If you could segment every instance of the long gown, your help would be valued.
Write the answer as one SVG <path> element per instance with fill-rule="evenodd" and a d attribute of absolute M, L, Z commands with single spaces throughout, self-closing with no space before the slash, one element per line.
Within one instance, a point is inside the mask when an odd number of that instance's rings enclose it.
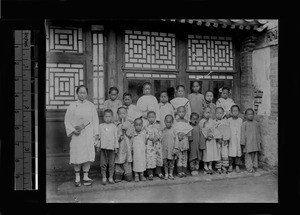
<path fill-rule="evenodd" d="M 146 170 L 146 143 L 148 136 L 147 132 L 143 130 L 139 133 L 137 133 L 135 132 L 132 138 L 133 156 L 133 171 L 136 172 L 142 172 Z"/>
<path fill-rule="evenodd" d="M 76 101 L 70 104 L 66 112 L 64 121 L 67 135 L 69 138 L 71 135 L 70 147 L 70 164 L 81 164 L 87 162 L 93 162 L 95 158 L 94 141 L 95 141 L 94 136 L 99 134 L 99 128 L 98 130 L 99 122 L 98 115 L 96 110 L 95 105 L 87 100 L 82 102 L 80 101 Z M 82 123 L 87 126 L 81 131 L 80 135 L 76 136 L 70 134 L 75 130 L 74 126 L 78 126 Z"/>
<path fill-rule="evenodd" d="M 163 103 L 159 103 L 160 117 L 160 123 L 161 131 L 164 127 L 165 129 L 165 124 L 164 119 L 165 121 L 165 116 L 169 114 L 173 116 L 174 118 L 174 109 L 172 105 L 168 102 L 164 104 Z"/>
<path fill-rule="evenodd" d="M 159 121 L 160 119 L 160 114 L 158 102 L 156 98 L 152 95 L 144 95 L 138 99 L 137 103 L 137 107 L 139 111 L 140 111 L 142 115 L 146 114 L 150 111 L 154 111 L 156 114 L 156 120 Z"/>
<path fill-rule="evenodd" d="M 153 133 L 155 139 L 157 139 L 158 140 L 154 142 L 148 139 L 147 141 L 146 148 L 146 168 L 148 169 L 152 169 L 157 167 L 155 166 L 163 166 L 162 151 L 161 140 L 161 136 L 160 125 L 158 124 L 150 124 L 147 126 L 147 130 L 152 133 Z"/>
<path fill-rule="evenodd" d="M 192 93 L 188 95 L 188 100 L 190 101 L 191 111 L 192 112 L 198 113 L 200 117 L 201 120 L 203 114 L 203 110 L 205 102 L 204 96 L 200 93 L 196 94 L 197 93 Z"/>
<path fill-rule="evenodd" d="M 229 157 L 241 157 L 242 153 L 241 148 L 241 127 L 243 122 L 241 118 L 233 119 L 234 118 L 229 118 L 228 121 L 230 128 L 231 132 L 231 136 L 229 144 Z"/>

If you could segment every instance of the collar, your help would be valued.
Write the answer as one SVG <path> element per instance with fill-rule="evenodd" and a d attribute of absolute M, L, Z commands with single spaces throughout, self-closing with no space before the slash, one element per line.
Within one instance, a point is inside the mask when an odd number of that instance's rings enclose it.
<path fill-rule="evenodd" d="M 77 102 L 80 103 L 85 103 L 86 101 L 86 99 L 82 101 L 78 99 Z"/>

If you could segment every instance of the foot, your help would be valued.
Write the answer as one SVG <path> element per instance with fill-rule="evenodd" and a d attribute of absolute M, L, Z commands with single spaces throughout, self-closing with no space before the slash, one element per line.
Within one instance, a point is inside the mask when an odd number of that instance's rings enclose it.
<path fill-rule="evenodd" d="M 118 183 L 122 181 L 123 180 L 117 179 L 115 179 L 115 183 Z"/>
<path fill-rule="evenodd" d="M 210 173 L 209 169 L 205 168 L 204 169 L 204 173 L 206 174 L 210 174 Z"/>
<path fill-rule="evenodd" d="M 102 178 L 102 184 L 105 185 L 106 185 L 107 181 L 107 178 Z"/>
<path fill-rule="evenodd" d="M 79 181 L 75 181 L 75 185 L 76 187 L 80 187 L 81 186 L 81 182 Z"/>
<path fill-rule="evenodd" d="M 168 176 L 169 178 L 168 174 L 165 174 L 165 175 L 164 179 L 167 180 L 168 180 Z"/>
<path fill-rule="evenodd" d="M 233 165 L 229 166 L 228 172 L 232 172 L 233 168 L 232 166 Z"/>
<path fill-rule="evenodd" d="M 141 174 L 140 179 L 142 181 L 146 181 L 146 179 L 143 174 L 142 176 Z"/>
<path fill-rule="evenodd" d="M 236 172 L 239 173 L 240 173 L 240 169 L 239 166 L 236 166 Z"/>
<path fill-rule="evenodd" d="M 151 180 L 153 180 L 153 175 L 149 175 L 148 179 Z"/>
<path fill-rule="evenodd" d="M 179 175 L 178 176 L 181 178 L 183 177 L 183 173 L 181 172 L 177 174 Z"/>
<path fill-rule="evenodd" d="M 248 169 L 247 171 L 250 173 L 254 173 L 255 172 L 254 169 Z"/>
<path fill-rule="evenodd" d="M 169 179 L 174 180 L 174 177 L 171 173 L 169 176 Z"/>
<path fill-rule="evenodd" d="M 222 170 L 220 169 L 218 169 L 218 173 L 221 174 L 222 174 Z"/>
<path fill-rule="evenodd" d="M 139 176 L 137 174 L 135 177 L 135 182 L 139 182 Z"/>
<path fill-rule="evenodd" d="M 185 172 L 182 172 L 183 177 L 186 177 L 187 176 Z"/>
<path fill-rule="evenodd" d="M 115 183 L 113 179 L 114 178 L 109 178 L 109 182 L 110 184 L 114 184 Z"/>
<path fill-rule="evenodd" d="M 215 173 L 213 169 L 211 168 L 209 168 L 210 174 L 214 174 Z"/>
<path fill-rule="evenodd" d="M 196 176 L 197 175 L 197 171 L 192 171 L 191 174 L 192 176 Z"/>
<path fill-rule="evenodd" d="M 164 179 L 164 177 L 162 173 L 161 173 L 158 175 L 160 179 Z"/>

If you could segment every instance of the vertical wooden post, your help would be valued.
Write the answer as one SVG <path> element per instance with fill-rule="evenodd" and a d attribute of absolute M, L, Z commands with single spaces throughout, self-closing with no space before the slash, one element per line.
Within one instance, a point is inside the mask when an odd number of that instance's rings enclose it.
<path fill-rule="evenodd" d="M 90 27 L 86 26 L 83 27 L 83 32 L 85 32 L 85 49 L 84 53 L 86 56 L 86 63 L 85 61 L 86 67 L 85 65 L 86 71 L 86 85 L 89 90 L 88 96 L 88 100 L 92 102 L 94 102 L 93 99 L 94 98 L 93 93 L 93 57 L 92 42 L 92 38 L 91 31 Z"/>
<path fill-rule="evenodd" d="M 177 80 L 177 84 L 184 85 L 186 88 L 186 93 L 188 93 L 189 89 L 188 78 L 188 74 L 186 73 L 187 63 L 187 58 L 186 43 L 184 31 L 181 31 L 184 29 L 179 28 L 177 35 L 178 43 L 178 67 L 179 71 Z"/>
<path fill-rule="evenodd" d="M 124 83 L 124 74 L 122 69 L 123 61 L 123 30 L 119 30 L 118 29 L 117 34 L 116 57 L 116 73 L 117 79 L 116 86 L 119 90 L 119 99 L 122 100 L 122 97 L 125 89 L 124 88 L 123 81 Z"/>

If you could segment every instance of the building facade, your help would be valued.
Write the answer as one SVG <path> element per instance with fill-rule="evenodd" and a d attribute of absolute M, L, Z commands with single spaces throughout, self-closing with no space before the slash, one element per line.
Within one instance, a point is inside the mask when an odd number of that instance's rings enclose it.
<path fill-rule="evenodd" d="M 153 95 L 158 96 L 160 91 L 167 90 L 171 98 L 174 93 L 174 87 L 180 84 L 185 85 L 189 94 L 192 80 L 200 80 L 202 93 L 208 90 L 212 90 L 216 100 L 220 95 L 219 89 L 224 86 L 230 87 L 232 92 L 231 97 L 241 108 L 242 113 L 248 107 L 254 108 L 257 113 L 257 120 L 261 123 L 263 138 L 263 150 L 259 161 L 277 168 L 278 121 L 278 20 L 185 20 L 131 20 L 124 21 L 84 20 L 47 20 L 45 25 L 46 31 L 46 126 L 47 169 L 58 169 L 71 168 L 69 164 L 69 140 L 66 136 L 64 124 L 64 116 L 68 105 L 76 99 L 75 87 L 83 84 L 87 86 L 89 90 L 88 99 L 94 103 L 98 111 L 100 122 L 102 121 L 102 110 L 104 101 L 108 98 L 108 89 L 112 86 L 118 87 L 120 100 L 124 92 L 132 92 L 134 103 L 142 93 L 142 83 L 149 80 L 153 86 Z"/>

